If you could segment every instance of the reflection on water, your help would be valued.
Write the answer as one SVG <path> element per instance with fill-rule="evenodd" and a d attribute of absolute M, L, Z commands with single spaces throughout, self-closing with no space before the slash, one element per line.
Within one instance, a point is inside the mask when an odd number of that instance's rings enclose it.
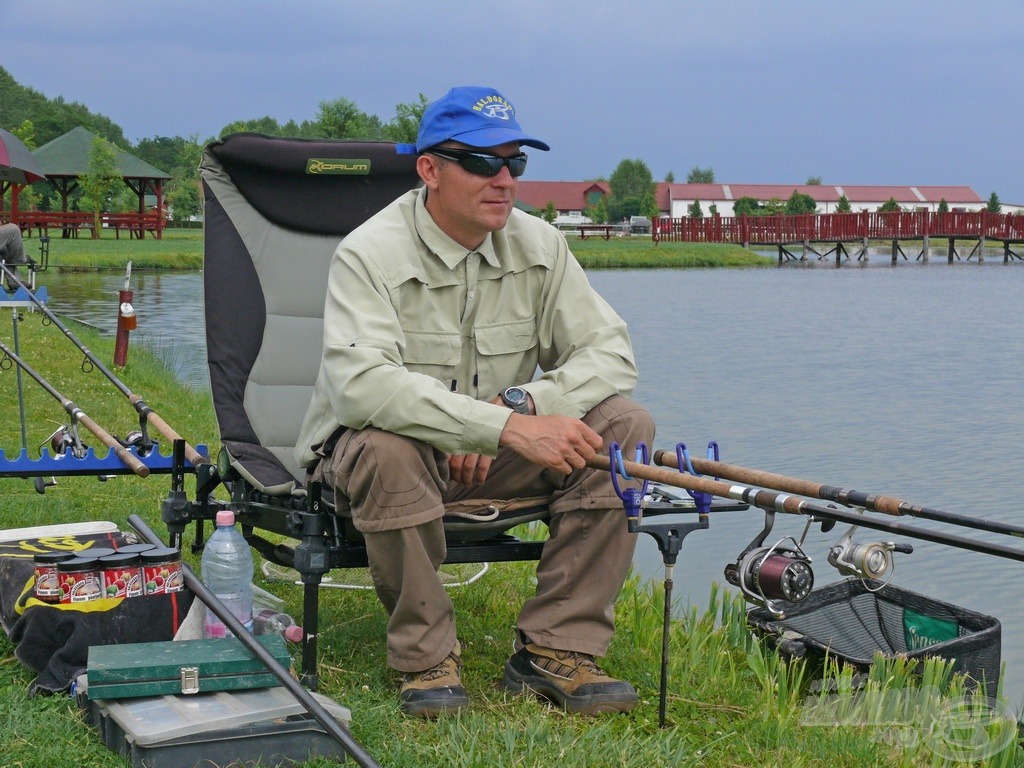
<path fill-rule="evenodd" d="M 130 286 L 138 320 L 138 330 L 131 332 L 130 345 L 141 344 L 154 351 L 182 381 L 196 388 L 207 389 L 209 384 L 206 362 L 205 327 L 203 316 L 202 274 L 195 272 L 184 273 L 142 272 L 137 270 L 132 273 Z M 48 271 L 38 276 L 38 285 L 46 285 L 49 296 L 48 307 L 59 315 L 87 323 L 109 333 L 116 332 L 120 290 L 124 288 L 124 275 L 113 272 L 62 273 Z"/>
<path fill-rule="evenodd" d="M 1024 470 L 1024 413 L 1019 406 L 1024 341 L 1018 320 L 1024 297 L 1024 265 L 988 258 L 985 263 L 903 262 L 893 269 L 884 253 L 859 268 L 591 272 L 592 282 L 629 323 L 642 377 L 637 397 L 650 407 L 658 423 L 657 447 L 670 448 L 679 440 L 698 451 L 710 438 L 719 441 L 724 461 L 869 492 L 893 494 L 919 505 L 1020 523 L 1017 497 Z M 1002 620 L 1003 658 L 1007 665 L 1007 690 L 1014 704 L 1024 696 L 1024 617 L 1017 607 L 1021 563 L 914 540 L 914 554 L 896 555 L 895 584 Z M 192 386 L 207 387 L 200 274 L 135 274 L 132 279 L 141 336 Z M 761 528 L 761 514 L 753 511 L 724 513 L 685 540 L 675 571 L 676 594 L 696 604 L 706 601 L 712 581 L 722 582 L 722 567 L 735 558 Z M 54 309 L 112 331 L 116 325 L 117 295 L 123 275 L 44 275 Z M 812 530 L 806 542 L 819 586 L 840 577 L 826 562 L 827 548 L 845 532 L 840 525 L 828 535 Z M 651 539 L 643 537 L 638 552 L 637 567 L 660 580 L 661 559 Z M 1013 546 L 1007 538 L 948 526 L 946 531 Z M 801 533 L 803 521 L 791 518 L 777 521 L 776 536 Z M 858 541 L 891 540 L 891 535 L 861 531 Z"/>

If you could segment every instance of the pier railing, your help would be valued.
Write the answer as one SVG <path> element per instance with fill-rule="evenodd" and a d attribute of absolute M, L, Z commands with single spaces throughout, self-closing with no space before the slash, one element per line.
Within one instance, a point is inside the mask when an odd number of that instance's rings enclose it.
<path fill-rule="evenodd" d="M 653 222 L 652 237 L 655 242 L 713 242 L 762 245 L 781 245 L 808 242 L 849 242 L 871 240 L 922 239 L 926 237 L 999 240 L 1005 242 L 1024 242 L 1024 214 L 1001 214 L 985 212 L 898 212 L 881 212 L 788 215 L 657 219 Z"/>

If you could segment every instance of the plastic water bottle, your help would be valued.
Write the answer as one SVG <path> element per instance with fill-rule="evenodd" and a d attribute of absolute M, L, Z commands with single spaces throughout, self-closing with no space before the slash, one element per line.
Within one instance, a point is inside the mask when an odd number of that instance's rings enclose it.
<path fill-rule="evenodd" d="M 295 624 L 293 618 L 288 614 L 270 609 L 263 609 L 255 613 L 253 617 L 253 634 L 260 635 L 279 634 L 288 641 L 297 643 L 303 640 L 303 631 L 301 627 Z"/>
<path fill-rule="evenodd" d="M 251 633 L 253 624 L 253 560 L 249 545 L 235 525 L 234 511 L 222 510 L 216 514 L 216 529 L 204 547 L 201 562 L 202 581 Z M 205 638 L 232 638 L 233 634 L 211 610 L 207 609 L 204 630 Z"/>

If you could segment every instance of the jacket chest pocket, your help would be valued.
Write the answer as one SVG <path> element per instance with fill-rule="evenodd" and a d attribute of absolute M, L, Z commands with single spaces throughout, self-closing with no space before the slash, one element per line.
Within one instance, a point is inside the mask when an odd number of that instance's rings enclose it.
<path fill-rule="evenodd" d="M 474 330 L 478 355 L 477 361 L 482 391 L 487 392 L 515 384 L 523 384 L 533 380 L 538 358 L 538 336 L 535 318 L 521 320 L 497 325 L 477 326 Z"/>
<path fill-rule="evenodd" d="M 406 331 L 405 338 L 406 343 L 402 361 L 408 369 L 450 383 L 461 360 L 462 349 L 460 332 L 419 331 Z"/>

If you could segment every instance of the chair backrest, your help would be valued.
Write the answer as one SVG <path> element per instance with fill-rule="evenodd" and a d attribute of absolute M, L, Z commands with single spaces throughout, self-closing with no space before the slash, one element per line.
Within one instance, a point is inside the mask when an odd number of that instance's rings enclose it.
<path fill-rule="evenodd" d="M 355 227 L 418 183 L 411 147 L 391 143 L 275 138 L 252 134 L 234 134 L 206 148 L 201 166 L 205 197 L 204 293 L 208 367 L 221 442 L 233 465 L 250 483 L 271 493 L 296 493 L 303 475 L 292 455 L 319 369 L 323 332 L 323 312 L 329 263 L 338 243 Z"/>

